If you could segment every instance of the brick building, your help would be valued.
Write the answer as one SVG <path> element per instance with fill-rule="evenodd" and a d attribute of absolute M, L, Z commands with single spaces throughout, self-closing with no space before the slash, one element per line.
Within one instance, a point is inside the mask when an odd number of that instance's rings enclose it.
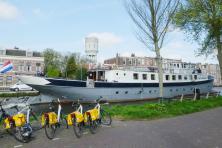
<path fill-rule="evenodd" d="M 21 75 L 19 74 L 32 75 L 36 75 L 38 71 L 39 72 L 42 72 L 44 68 L 44 59 L 41 54 L 42 53 L 28 50 L 22 50 L 15 47 L 14 49 L 4 49 L 0 50 L 0 62 L 1 66 L 5 62 L 9 60 L 13 65 L 13 69 L 12 71 L 5 74 L 0 74 L 0 87 L 7 87 L 17 82 L 16 74 Z"/>

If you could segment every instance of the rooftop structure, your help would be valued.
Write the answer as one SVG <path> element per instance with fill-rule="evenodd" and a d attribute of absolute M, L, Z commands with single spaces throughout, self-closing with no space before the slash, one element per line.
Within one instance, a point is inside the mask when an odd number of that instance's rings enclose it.
<path fill-rule="evenodd" d="M 86 37 L 85 40 L 85 51 L 87 58 L 90 62 L 91 63 L 95 63 L 93 64 L 97 63 L 97 59 L 98 47 L 98 39 L 95 37 Z"/>

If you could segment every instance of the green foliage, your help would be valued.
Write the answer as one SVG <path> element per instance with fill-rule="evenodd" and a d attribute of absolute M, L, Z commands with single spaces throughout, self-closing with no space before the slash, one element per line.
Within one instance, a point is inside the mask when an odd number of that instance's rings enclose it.
<path fill-rule="evenodd" d="M 199 54 L 207 54 L 211 53 L 216 49 L 221 50 L 219 38 L 222 30 L 222 1 L 220 0 L 186 0 L 188 1 L 182 3 L 174 18 L 174 24 L 178 27 L 190 34 L 194 40 L 201 44 L 202 48 L 199 49 Z"/>
<path fill-rule="evenodd" d="M 53 77 L 56 78 L 60 76 L 60 70 L 56 67 L 51 66 L 53 65 L 49 65 L 47 69 L 47 73 L 45 74 L 49 77 Z"/>
<path fill-rule="evenodd" d="M 75 78 L 75 73 L 77 68 L 75 58 L 75 57 L 73 54 L 69 56 L 67 61 L 66 68 L 66 74 L 68 75 L 65 75 L 69 78 Z"/>
<path fill-rule="evenodd" d="M 87 69 L 84 67 L 80 65 L 79 65 L 76 71 L 76 79 L 81 80 L 86 80 L 87 78 Z"/>
<path fill-rule="evenodd" d="M 183 102 L 177 101 L 176 101 L 169 103 L 164 104 L 154 103 L 147 103 L 135 105 L 112 105 L 110 108 L 106 107 L 104 109 L 110 112 L 112 116 L 123 119 L 152 119 L 159 118 L 170 117 L 197 112 L 216 107 L 222 106 L 222 97 L 217 97 L 219 98 L 214 98 L 198 100 L 199 101 L 184 100 Z"/>
<path fill-rule="evenodd" d="M 47 48 L 49 49 L 45 49 L 43 52 L 44 59 L 44 63 L 45 67 L 44 66 L 44 71 L 46 74 L 50 74 L 47 76 L 55 76 L 53 75 L 57 76 L 57 72 L 59 68 L 60 69 L 61 62 L 60 61 L 61 57 L 60 53 L 56 52 L 55 50 L 51 49 Z M 57 70 L 52 70 L 55 69 Z"/>

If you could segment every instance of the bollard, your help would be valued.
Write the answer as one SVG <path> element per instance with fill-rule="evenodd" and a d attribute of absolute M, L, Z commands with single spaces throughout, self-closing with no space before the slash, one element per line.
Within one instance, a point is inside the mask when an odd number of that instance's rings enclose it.
<path fill-rule="evenodd" d="M 196 92 L 196 88 L 194 88 L 194 96 L 193 101 L 196 101 L 197 93 Z"/>
<path fill-rule="evenodd" d="M 181 103 L 183 100 L 184 94 L 182 94 L 180 100 Z"/>
<path fill-rule="evenodd" d="M 217 97 L 220 95 L 220 91 L 219 91 L 216 96 Z"/>
<path fill-rule="evenodd" d="M 210 98 L 209 97 L 209 91 L 206 96 L 206 99 Z"/>

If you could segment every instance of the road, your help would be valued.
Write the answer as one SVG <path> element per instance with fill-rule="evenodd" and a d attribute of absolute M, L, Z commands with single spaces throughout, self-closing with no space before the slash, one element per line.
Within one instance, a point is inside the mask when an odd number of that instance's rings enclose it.
<path fill-rule="evenodd" d="M 34 133 L 34 137 L 31 142 L 26 144 L 22 144 L 16 141 L 11 137 L 6 135 L 2 138 L 0 138 L 0 147 L 3 148 L 17 147 L 34 148 L 75 148 L 73 147 L 82 148 L 222 148 L 222 108 L 218 108 L 206 111 L 183 116 L 173 118 L 163 119 L 148 121 L 114 121 L 112 127 L 101 127 L 98 132 L 94 135 L 90 134 L 87 129 L 81 139 L 77 139 L 74 135 L 72 128 L 68 129 L 63 129 L 59 130 L 55 139 L 53 140 L 48 140 L 44 134 L 44 130 L 41 130 Z"/>

